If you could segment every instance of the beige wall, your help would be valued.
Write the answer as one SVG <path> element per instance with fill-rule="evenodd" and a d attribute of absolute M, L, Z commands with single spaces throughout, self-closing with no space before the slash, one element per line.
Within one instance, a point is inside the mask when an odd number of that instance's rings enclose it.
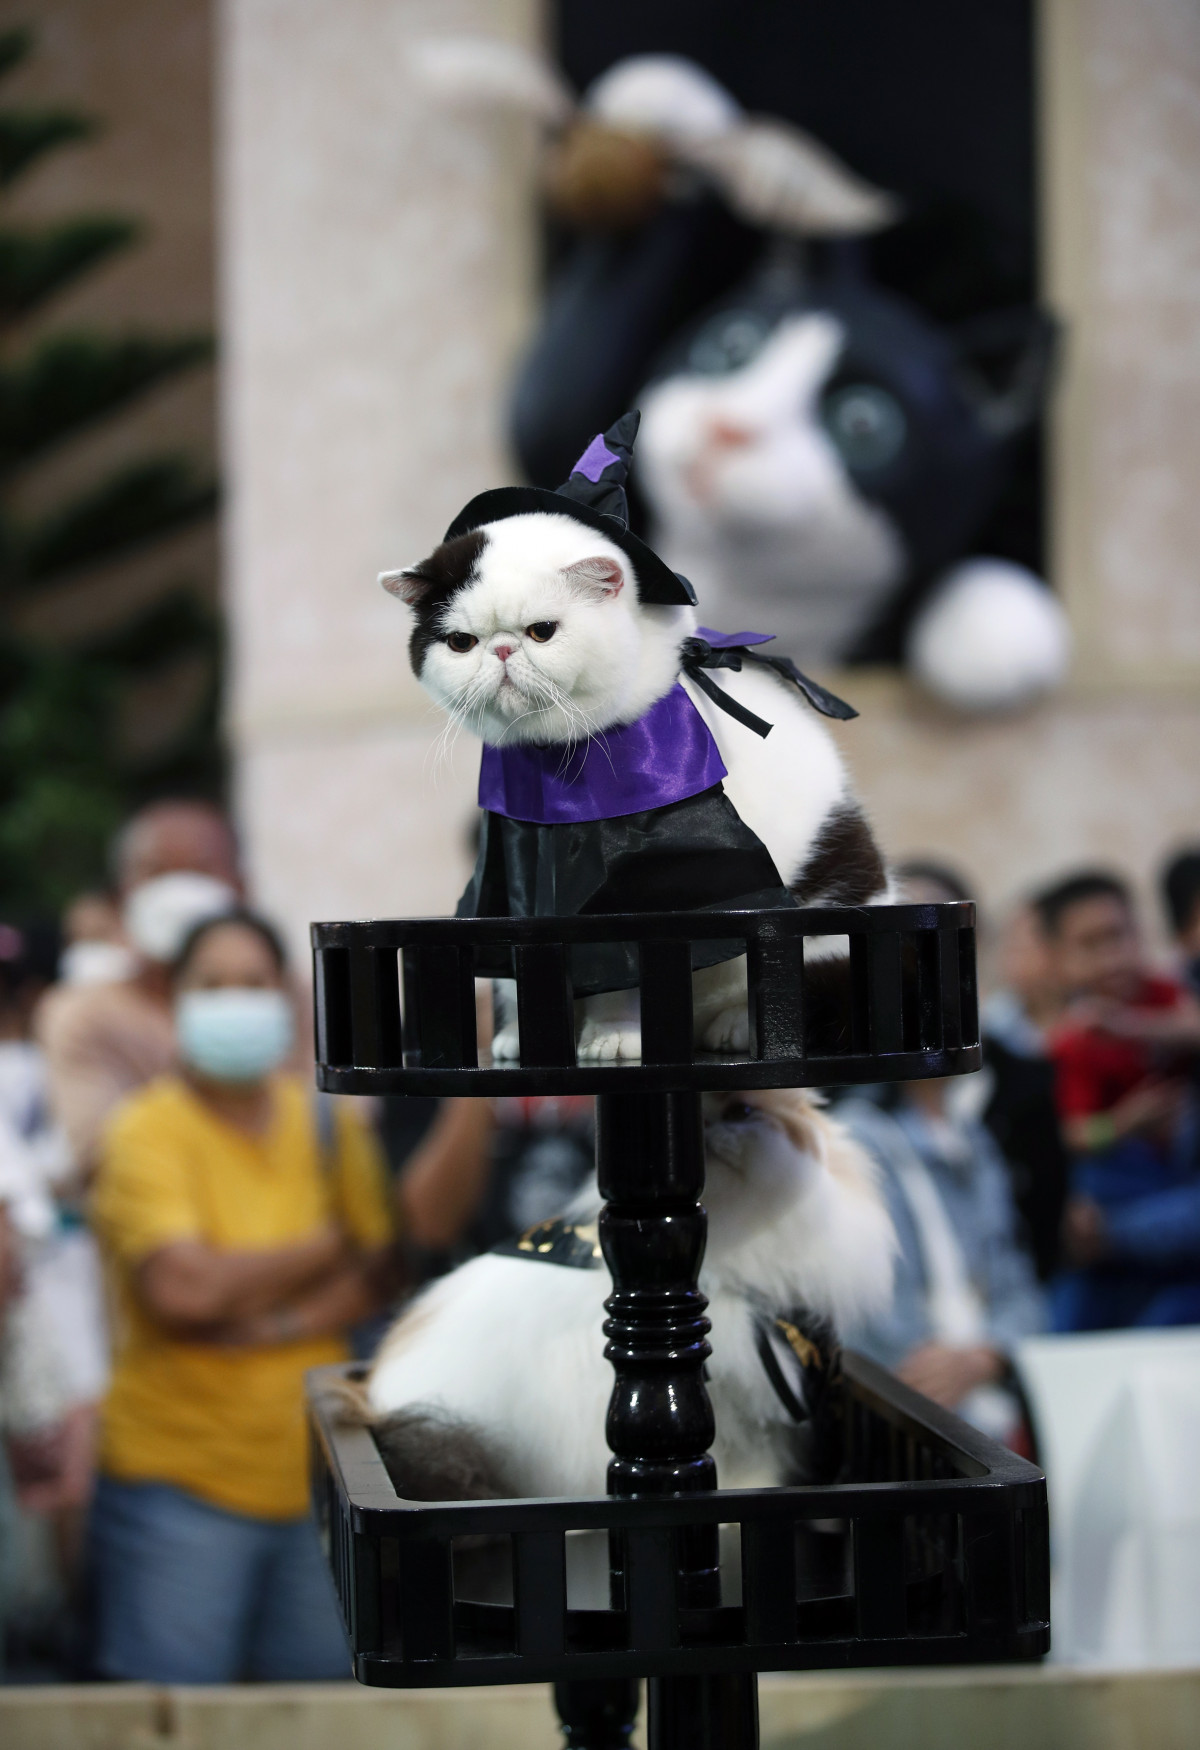
<path fill-rule="evenodd" d="M 300 944 L 310 918 L 446 911 L 464 871 L 477 760 L 464 748 L 455 764 L 439 764 L 433 745 L 441 726 L 408 672 L 406 613 L 374 583 L 378 570 L 420 557 L 471 493 L 506 477 L 501 410 L 508 372 L 530 300 L 533 255 L 523 139 L 507 122 L 456 120 L 425 101 L 406 75 L 405 46 L 414 36 L 458 29 L 533 36 L 534 0 L 226 0 L 222 8 L 221 222 L 223 259 L 224 457 L 230 488 L 225 544 L 234 662 L 230 718 L 239 754 L 239 801 L 260 896 Z"/>
<path fill-rule="evenodd" d="M 536 0 L 226 0 L 222 13 L 225 462 L 233 490 L 226 545 L 236 667 L 231 721 L 240 756 L 240 799 L 262 895 L 300 938 L 309 917 L 445 911 L 462 880 L 476 756 L 465 740 L 444 772 L 433 749 L 439 724 L 407 674 L 404 616 L 373 585 L 375 571 L 423 552 L 471 491 L 506 477 L 501 415 L 508 370 L 533 291 L 528 146 L 503 124 L 440 114 L 404 83 L 403 43 L 421 32 L 478 29 L 534 36 Z M 838 682 L 864 713 L 840 734 L 891 853 L 936 852 L 959 863 L 992 906 L 1080 860 L 1114 862 L 1146 884 L 1166 847 L 1200 833 L 1200 339 L 1200 15 L 1192 0 L 1044 0 L 1040 10 L 1047 295 L 1066 323 L 1065 363 L 1055 419 L 1052 483 L 1054 575 L 1069 604 L 1079 649 L 1071 684 L 1056 698 L 1014 719 L 963 721 L 929 705 L 894 675 L 857 673 Z"/>

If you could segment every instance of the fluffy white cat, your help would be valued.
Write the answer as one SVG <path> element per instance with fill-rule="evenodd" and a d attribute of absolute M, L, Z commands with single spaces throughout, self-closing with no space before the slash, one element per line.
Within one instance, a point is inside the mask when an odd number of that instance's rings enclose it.
<path fill-rule="evenodd" d="M 713 1329 L 706 1381 L 715 1412 L 717 1473 L 723 1487 L 775 1486 L 818 1462 L 764 1364 L 761 1345 L 766 1330 L 780 1371 L 791 1376 L 797 1397 L 811 1396 L 799 1370 L 802 1356 L 819 1372 L 830 1364 L 828 1350 L 814 1360 L 798 1316 L 831 1328 L 885 1306 L 891 1291 L 894 1234 L 869 1160 L 843 1129 L 800 1090 L 704 1096 L 708 1246 L 700 1279 Z M 603 1427 L 614 1375 L 603 1354 L 603 1302 L 612 1290 L 608 1272 L 492 1253 L 476 1258 L 425 1290 L 385 1337 L 367 1385 L 367 1416 L 401 1493 L 418 1497 L 602 1495 L 609 1456 Z M 567 1214 L 577 1233 L 593 1244 L 600 1201 L 594 1185 Z"/>
<path fill-rule="evenodd" d="M 417 613 L 409 648 L 412 666 L 423 686 L 455 721 L 495 748 L 529 744 L 575 748 L 641 718 L 680 682 L 682 645 L 697 629 L 694 609 L 642 602 L 633 561 L 617 542 L 566 514 L 531 512 L 492 522 L 446 542 L 418 566 L 383 574 L 381 581 Z M 719 686 L 773 727 L 766 740 L 718 708 L 685 678 L 683 684 L 711 732 L 728 773 L 723 787 L 741 819 L 765 845 L 783 881 L 803 903 L 872 903 L 888 897 L 887 873 L 832 737 L 800 693 L 767 668 L 746 666 L 739 672 L 720 670 Z M 733 961 L 696 973 L 696 1038 L 711 1050 L 746 1050 L 748 1038 L 744 961 Z M 577 1011 L 580 1060 L 637 1056 L 641 1043 L 623 992 L 585 998 Z M 492 1048 L 500 1058 L 517 1054 L 516 1030 L 505 1025 Z"/>

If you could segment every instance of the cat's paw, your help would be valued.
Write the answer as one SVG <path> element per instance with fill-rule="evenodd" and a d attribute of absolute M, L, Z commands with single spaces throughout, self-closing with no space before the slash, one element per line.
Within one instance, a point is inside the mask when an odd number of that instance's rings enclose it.
<path fill-rule="evenodd" d="M 494 1036 L 491 1049 L 493 1062 L 515 1062 L 519 1060 L 520 1052 L 518 1027 L 514 1024 L 502 1027 Z"/>
<path fill-rule="evenodd" d="M 749 1051 L 749 1021 L 747 1007 L 743 1004 L 722 1009 L 704 1029 L 701 1036 L 701 1045 L 708 1051 L 723 1053 L 743 1053 Z"/>
<path fill-rule="evenodd" d="M 639 1059 L 641 1054 L 641 1028 L 616 1026 L 607 1021 L 585 1022 L 581 1030 L 576 1053 L 578 1062 L 609 1062 Z"/>

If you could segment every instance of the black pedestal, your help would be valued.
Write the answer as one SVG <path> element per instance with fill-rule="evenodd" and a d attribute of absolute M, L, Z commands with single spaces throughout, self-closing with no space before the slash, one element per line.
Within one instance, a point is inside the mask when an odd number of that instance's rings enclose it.
<path fill-rule="evenodd" d="M 553 1681 L 567 1744 L 582 1750 L 618 1750 L 630 1742 L 638 1677 L 648 1678 L 648 1750 L 752 1750 L 757 1742 L 757 1670 L 1035 1658 L 1048 1647 L 1048 1560 L 1042 1474 L 858 1358 L 846 1358 L 844 1483 L 793 1489 L 720 1491 L 712 1457 L 713 1417 L 703 1379 L 709 1327 L 698 1282 L 705 1240 L 700 1090 L 907 1079 L 958 1073 L 979 1067 L 972 905 L 532 920 L 438 920 L 313 926 L 319 1084 L 330 1091 L 477 1094 L 596 1092 L 601 1246 L 614 1283 L 605 1328 L 615 1381 L 607 1420 L 609 1500 L 416 1504 L 398 1499 L 367 1431 L 339 1428 L 314 1387 L 318 1504 L 361 1682 L 400 1685 Z M 636 943 L 642 972 L 640 1063 L 586 1064 L 575 1061 L 570 963 L 573 946 L 600 941 Z M 692 943 L 718 941 L 748 957 L 750 1052 L 713 1058 L 692 1047 Z M 476 965 L 500 952 L 517 980 L 522 1052 L 519 1064 L 494 1064 L 476 1047 L 473 990 Z M 804 939 L 847 936 L 843 1022 L 814 1055 L 806 1014 Z M 612 1587 L 608 1610 L 568 1608 L 565 1537 L 579 1530 L 608 1531 Z M 453 1540 L 484 1536 L 512 1547 L 509 1599 L 491 1603 L 456 1592 Z M 740 1594 L 723 1595 L 719 1526 L 741 1527 Z"/>

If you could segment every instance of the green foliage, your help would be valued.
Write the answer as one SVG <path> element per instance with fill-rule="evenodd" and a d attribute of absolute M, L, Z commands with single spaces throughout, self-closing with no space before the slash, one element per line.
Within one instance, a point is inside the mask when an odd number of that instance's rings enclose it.
<path fill-rule="evenodd" d="M 0 475 L 26 465 L 50 447 L 134 400 L 160 381 L 212 355 L 211 341 L 206 335 L 181 336 L 165 340 L 133 335 L 113 340 L 87 333 L 52 336 L 17 365 L 0 369 Z"/>
<path fill-rule="evenodd" d="M 38 111 L 29 110 L 0 113 L 0 186 L 10 184 L 39 158 L 61 145 L 85 139 L 96 130 L 90 119 L 67 111 L 52 110 Z"/>
<path fill-rule="evenodd" d="M 0 32 L 0 78 L 28 57 L 33 45 L 33 33 L 26 27 L 14 27 Z"/>
<path fill-rule="evenodd" d="M 18 632 L 11 615 L 35 590 L 41 595 L 99 563 L 120 559 L 212 513 L 216 486 L 184 457 L 149 455 L 134 459 L 34 520 L 19 517 L 10 498 L 17 476 L 81 434 L 212 355 L 209 337 L 57 333 L 15 352 L 9 341 L 0 354 L 0 914 L 42 916 L 103 875 L 105 846 L 119 821 L 143 796 L 165 786 L 214 791 L 222 778 L 218 726 L 219 622 L 192 585 L 182 583 L 101 635 L 75 642 L 35 640 Z M 0 224 L 0 336 L 93 268 L 137 240 L 141 227 L 127 217 L 84 215 L 40 229 Z M 169 744 L 137 759 L 123 747 L 121 728 L 131 685 L 189 667 L 194 681 L 198 663 L 208 678 L 200 704 Z M 91 119 L 62 110 L 0 109 L 0 189 L 46 154 L 95 132 Z M 0 32 L 0 78 L 28 56 L 33 38 L 25 29 Z"/>
<path fill-rule="evenodd" d="M 102 868 L 105 847 L 123 812 L 123 786 L 108 757 L 104 730 L 116 708 L 114 676 L 107 666 L 82 662 L 73 654 L 11 642 L 3 653 L 5 707 L 0 713 L 0 864 L 4 907 L 11 914 L 43 913 L 60 907 Z"/>
<path fill-rule="evenodd" d="M 129 246 L 141 232 L 136 222 L 121 218 L 94 217 L 77 219 L 58 225 L 34 229 L 0 230 L 0 323 L 10 323 L 62 290 L 108 256 Z"/>
<path fill-rule="evenodd" d="M 24 573 L 30 580 L 56 579 L 64 572 L 124 554 L 168 534 L 212 511 L 216 500 L 215 485 L 206 478 L 199 477 L 185 457 L 170 457 L 134 463 L 48 518 L 21 542 Z"/>

